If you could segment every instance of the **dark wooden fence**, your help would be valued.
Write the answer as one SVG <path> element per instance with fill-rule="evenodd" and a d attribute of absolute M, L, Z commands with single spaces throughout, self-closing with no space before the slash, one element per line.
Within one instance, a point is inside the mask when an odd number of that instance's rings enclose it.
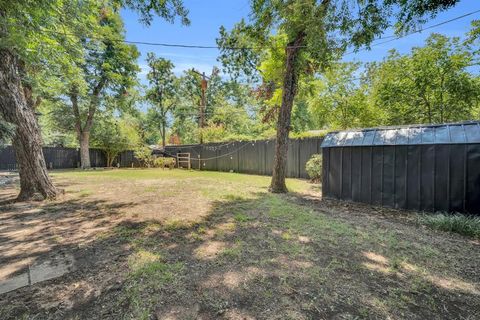
<path fill-rule="evenodd" d="M 177 153 L 190 153 L 192 169 L 196 169 L 216 171 L 230 171 L 242 173 L 265 175 L 271 175 L 275 148 L 275 140 L 261 140 L 257 141 L 238 141 L 226 143 L 214 143 L 199 145 L 166 146 L 165 154 L 176 157 Z M 305 164 L 313 154 L 321 152 L 322 138 L 307 138 L 303 139 L 293 139 L 289 141 L 287 169 L 287 177 L 308 178 L 305 169 Z M 76 168 L 80 166 L 80 155 L 79 148 L 43 147 L 46 162 L 48 169 L 57 169 Z M 10 145 L 0 149 L 0 170 L 13 170 L 17 168 L 14 150 Z M 114 160 L 114 166 L 118 164 L 122 167 L 139 167 L 139 162 L 134 156 L 134 151 L 124 151 Z M 91 167 L 106 167 L 106 158 L 104 152 L 98 149 L 90 149 Z"/>
<path fill-rule="evenodd" d="M 265 175 L 271 175 L 272 171 L 275 147 L 275 140 L 259 140 L 255 141 L 238 141 L 227 143 L 215 143 L 200 145 L 167 146 L 165 152 L 171 156 L 175 156 L 179 153 L 190 153 L 192 161 L 192 168 L 197 169 L 216 171 L 230 171 L 242 173 Z M 287 177 L 302 178 L 309 178 L 305 170 L 305 165 L 312 155 L 321 152 L 321 144 L 324 138 L 307 138 L 303 139 L 293 139 L 289 140 L 287 164 Z"/>
<path fill-rule="evenodd" d="M 53 147 L 44 147 L 43 150 L 46 163 L 49 169 L 59 169 L 76 168 L 80 166 L 80 156 L 79 149 L 75 148 Z M 11 146 L 6 146 L 0 149 L 0 170 L 16 170 L 17 168 L 15 153 Z M 90 158 L 92 167 L 106 167 L 106 157 L 104 152 L 99 149 L 90 149 Z M 123 152 L 118 159 L 119 161 L 124 159 L 124 166 L 127 166 L 128 154 L 130 153 L 133 157 L 133 152 Z"/>

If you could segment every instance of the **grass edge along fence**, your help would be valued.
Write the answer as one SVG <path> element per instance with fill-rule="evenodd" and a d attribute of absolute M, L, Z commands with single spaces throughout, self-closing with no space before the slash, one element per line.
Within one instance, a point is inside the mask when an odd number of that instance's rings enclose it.
<path fill-rule="evenodd" d="M 263 175 L 271 175 L 272 171 L 275 148 L 275 140 L 258 140 L 254 141 L 236 141 L 216 143 L 185 145 L 166 146 L 164 154 L 176 157 L 178 153 L 190 153 L 191 159 L 191 168 L 203 170 L 233 172 Z M 287 162 L 287 177 L 296 178 L 308 178 L 305 168 L 306 163 L 312 155 L 321 152 L 320 146 L 324 137 L 310 137 L 308 138 L 290 139 L 289 144 Z M 61 169 L 78 168 L 80 164 L 80 154 L 78 148 L 53 147 L 42 147 L 48 169 Z M 11 146 L 6 146 L 0 149 L 0 170 L 17 170 L 15 152 Z M 135 158 L 134 151 L 125 151 L 118 154 L 112 166 L 128 167 L 140 167 L 140 161 Z M 90 148 L 91 167 L 106 167 L 106 158 L 104 153 L 101 149 Z"/>

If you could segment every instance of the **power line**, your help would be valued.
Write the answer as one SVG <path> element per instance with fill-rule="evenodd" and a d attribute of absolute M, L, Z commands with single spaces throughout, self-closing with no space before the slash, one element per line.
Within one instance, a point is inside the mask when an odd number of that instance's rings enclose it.
<path fill-rule="evenodd" d="M 395 37 L 395 36 L 390 36 L 383 38 L 378 38 L 377 40 L 385 39 L 390 37 L 394 37 L 393 39 L 388 40 L 373 44 L 370 47 L 378 46 L 387 43 L 398 40 L 417 33 L 420 33 L 427 30 L 438 27 L 439 26 L 444 25 L 449 23 L 466 17 L 474 14 L 480 12 L 480 9 L 473 11 L 465 14 L 436 24 L 410 32 L 404 35 Z M 369 50 L 369 48 L 364 48 L 366 49 L 355 50 L 345 53 L 345 55 L 348 55 L 360 52 Z"/>
<path fill-rule="evenodd" d="M 168 47 L 192 49 L 218 49 L 241 50 L 250 50 L 261 49 L 261 46 L 251 46 L 243 47 L 239 46 L 223 47 L 215 45 L 200 45 L 190 44 L 170 43 L 156 42 L 138 41 L 122 39 L 107 39 L 99 37 L 85 37 L 88 39 L 104 41 L 119 42 L 130 44 L 154 46 Z M 476 13 L 480 12 L 480 9 L 476 10 L 448 20 L 443 21 L 433 25 L 413 31 L 401 36 L 391 35 L 375 39 L 374 41 L 389 39 L 381 42 L 372 44 L 370 47 L 378 46 L 387 43 L 418 33 L 444 25 L 452 22 L 472 15 Z M 39 26 L 38 29 L 43 32 L 57 34 L 65 36 L 69 35 L 74 36 L 78 36 L 77 34 L 43 28 Z M 345 55 L 349 55 L 357 52 L 369 50 L 369 47 L 364 49 L 351 51 L 346 53 Z M 303 45 L 301 46 L 289 46 L 286 48 L 302 48 L 307 46 Z"/>
<path fill-rule="evenodd" d="M 193 149 L 191 150 L 198 154 L 194 149 L 196 145 L 184 146 L 186 145 L 169 145 L 166 147 L 169 147 L 179 149 Z M 231 144 L 233 144 L 237 141 L 231 141 L 223 144 L 212 146 L 218 149 L 222 148 Z"/>
<path fill-rule="evenodd" d="M 244 144 L 238 148 L 233 150 L 232 151 L 218 156 L 206 158 L 194 158 L 190 160 L 201 161 L 205 161 L 212 160 L 228 156 L 230 156 L 249 145 L 249 144 L 253 145 L 256 143 L 254 142 L 244 142 Z M 168 153 L 166 152 L 162 152 L 166 155 L 177 158 L 175 157 L 177 156 Z M 234 143 L 236 142 L 231 142 Z"/>

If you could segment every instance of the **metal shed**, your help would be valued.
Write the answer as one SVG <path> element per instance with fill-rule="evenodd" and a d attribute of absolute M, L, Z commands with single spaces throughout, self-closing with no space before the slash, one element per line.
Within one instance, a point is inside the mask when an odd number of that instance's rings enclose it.
<path fill-rule="evenodd" d="M 417 125 L 397 127 L 390 127 L 334 132 L 327 134 L 321 146 L 323 154 L 323 196 L 397 208 L 430 211 L 462 212 L 480 214 L 480 121 L 467 122 L 436 125 Z"/>

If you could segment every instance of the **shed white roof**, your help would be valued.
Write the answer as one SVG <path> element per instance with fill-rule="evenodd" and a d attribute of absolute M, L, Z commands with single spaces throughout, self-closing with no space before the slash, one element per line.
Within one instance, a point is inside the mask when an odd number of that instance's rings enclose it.
<path fill-rule="evenodd" d="M 480 121 L 470 121 L 468 122 L 443 124 L 435 125 L 419 125 L 375 128 L 355 130 L 332 132 L 328 133 L 322 143 L 322 148 L 327 147 L 360 146 L 393 145 L 443 144 L 459 144 L 480 143 Z"/>

